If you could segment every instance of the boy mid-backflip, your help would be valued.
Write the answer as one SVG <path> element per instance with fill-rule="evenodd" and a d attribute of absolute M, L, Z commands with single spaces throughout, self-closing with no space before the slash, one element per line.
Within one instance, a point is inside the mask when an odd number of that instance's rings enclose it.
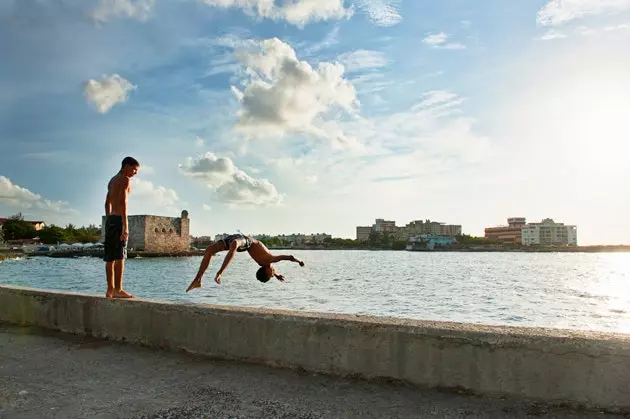
<path fill-rule="evenodd" d="M 277 274 L 271 264 L 281 261 L 290 261 L 298 263 L 300 266 L 304 266 L 304 262 L 291 255 L 284 255 L 274 256 L 261 241 L 255 239 L 241 234 L 234 234 L 216 242 L 207 247 L 197 275 L 191 283 L 186 291 L 201 287 L 201 280 L 209 264 L 212 257 L 218 252 L 227 250 L 228 252 L 221 267 L 217 273 L 215 279 L 216 284 L 221 284 L 221 276 L 233 258 L 235 253 L 247 251 L 254 261 L 256 261 L 261 267 L 256 273 L 256 278 L 263 283 L 268 281 L 272 276 L 283 282 L 285 276 Z"/>

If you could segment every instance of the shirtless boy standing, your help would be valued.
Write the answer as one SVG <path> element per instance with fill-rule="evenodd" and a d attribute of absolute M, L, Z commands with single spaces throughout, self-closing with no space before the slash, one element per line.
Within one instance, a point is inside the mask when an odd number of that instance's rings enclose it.
<path fill-rule="evenodd" d="M 105 205 L 106 220 L 105 224 L 104 261 L 106 260 L 107 298 L 133 298 L 133 295 L 123 290 L 122 283 L 126 253 L 126 247 L 128 236 L 127 201 L 130 190 L 130 178 L 137 174 L 140 166 L 137 160 L 131 157 L 125 157 L 122 162 L 121 169 L 109 182 Z"/>
<path fill-rule="evenodd" d="M 202 286 L 201 280 L 209 264 L 212 257 L 218 252 L 228 250 L 222 265 L 216 275 L 215 280 L 217 284 L 221 284 L 221 276 L 233 258 L 235 253 L 247 251 L 254 261 L 256 261 L 261 267 L 256 273 L 256 278 L 263 283 L 268 281 L 272 276 L 276 277 L 279 281 L 284 281 L 284 276 L 278 274 L 270 264 L 285 260 L 298 263 L 302 268 L 305 262 L 290 255 L 284 255 L 274 256 L 261 241 L 255 239 L 241 234 L 234 234 L 216 242 L 207 247 L 197 275 L 189 286 L 186 292 Z"/>

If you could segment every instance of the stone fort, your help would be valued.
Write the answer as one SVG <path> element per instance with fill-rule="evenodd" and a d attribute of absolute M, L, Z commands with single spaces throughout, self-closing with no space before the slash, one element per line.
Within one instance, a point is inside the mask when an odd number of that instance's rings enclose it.
<path fill-rule="evenodd" d="M 153 252 L 185 252 L 190 250 L 190 220 L 188 217 L 188 213 L 185 209 L 178 218 L 172 217 L 148 215 L 134 215 L 128 216 L 128 223 L 129 233 L 127 247 L 130 250 Z M 105 229 L 105 216 L 102 217 L 102 236 L 104 241 Z"/>

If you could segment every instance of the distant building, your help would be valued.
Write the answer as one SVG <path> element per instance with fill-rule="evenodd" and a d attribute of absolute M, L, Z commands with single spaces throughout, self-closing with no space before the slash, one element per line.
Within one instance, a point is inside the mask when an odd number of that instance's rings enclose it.
<path fill-rule="evenodd" d="M 513 217 L 508 219 L 508 226 L 503 226 L 491 227 L 485 228 L 485 239 L 507 244 L 521 244 L 522 239 L 522 235 L 521 231 L 522 227 L 526 225 L 526 218 L 522 217 Z"/>
<path fill-rule="evenodd" d="M 136 215 L 128 216 L 129 233 L 127 247 L 138 251 L 157 252 L 184 252 L 190 250 L 190 220 L 188 217 L 188 213 L 185 209 L 179 218 L 162 216 L 146 215 Z M 106 216 L 103 216 L 102 225 L 102 235 L 104 240 Z"/>
<path fill-rule="evenodd" d="M 373 230 L 378 233 L 383 233 L 387 232 L 390 233 L 396 231 L 396 226 L 395 221 L 389 221 L 382 219 L 377 219 L 376 218 L 374 226 L 373 224 Z"/>
<path fill-rule="evenodd" d="M 528 246 L 532 245 L 549 246 L 577 246 L 577 227 L 573 225 L 566 225 L 562 223 L 557 223 L 552 219 L 548 218 L 539 223 L 530 223 L 522 227 L 522 244 Z"/>
<path fill-rule="evenodd" d="M 357 226 L 356 229 L 356 240 L 359 241 L 368 241 L 373 231 L 373 227 L 369 226 Z"/>
<path fill-rule="evenodd" d="M 383 219 L 376 219 L 374 224 L 370 227 L 364 226 L 356 226 L 356 239 L 359 241 L 368 241 L 371 233 L 388 233 L 396 237 L 403 239 L 408 239 L 413 236 L 428 234 L 439 236 L 451 236 L 462 235 L 462 225 L 448 225 L 442 222 L 438 222 L 427 220 L 421 220 L 413 221 L 404 226 L 396 226 L 394 221 L 387 221 Z"/>
<path fill-rule="evenodd" d="M 23 220 L 26 222 L 32 225 L 37 232 L 47 226 L 46 225 L 44 221 L 33 221 Z M 0 229 L 2 229 L 2 226 L 5 222 L 10 220 L 10 218 L 0 218 Z"/>
<path fill-rule="evenodd" d="M 323 244 L 327 240 L 332 239 L 332 235 L 324 233 L 312 234 L 303 234 L 299 233 L 297 234 L 293 234 L 285 235 L 285 234 L 274 236 L 277 238 L 292 245 L 317 244 Z"/>

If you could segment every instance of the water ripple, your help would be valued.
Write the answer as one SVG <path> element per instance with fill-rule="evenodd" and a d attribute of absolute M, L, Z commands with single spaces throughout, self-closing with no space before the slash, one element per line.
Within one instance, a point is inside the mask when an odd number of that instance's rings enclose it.
<path fill-rule="evenodd" d="M 198 270 L 201 257 L 128 260 L 125 271 L 125 287 L 138 296 L 163 300 L 290 309 L 308 311 L 379 315 L 434 320 L 571 328 L 624 332 L 630 332 L 630 254 L 576 254 L 373 252 L 365 251 L 295 251 L 295 255 L 305 260 L 307 265 L 303 268 L 291 263 L 279 263 L 277 269 L 288 278 L 286 284 L 274 280 L 264 285 L 255 279 L 256 264 L 245 255 L 238 255 L 223 276 L 223 285 L 217 286 L 213 280 L 214 274 L 222 262 L 222 255 L 212 263 L 206 275 L 203 288 L 187 293 L 183 292 Z M 0 282 L 31 287 L 105 294 L 104 262 L 95 258 L 55 259 L 42 257 L 4 261 L 0 266 Z"/>

